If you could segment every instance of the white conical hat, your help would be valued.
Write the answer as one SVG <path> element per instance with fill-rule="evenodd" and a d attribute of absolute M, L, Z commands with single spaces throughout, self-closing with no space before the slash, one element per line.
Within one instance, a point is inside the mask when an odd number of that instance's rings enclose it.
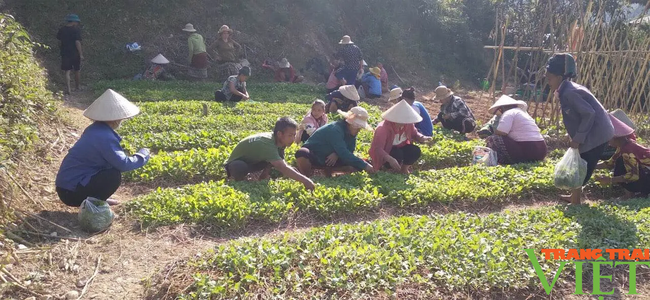
<path fill-rule="evenodd" d="M 516 105 L 521 109 L 525 111 L 528 107 L 527 103 L 523 101 L 517 100 L 514 99 L 506 95 L 502 95 L 489 109 L 488 111 L 490 114 L 494 114 L 496 110 L 500 107 L 512 105 Z"/>
<path fill-rule="evenodd" d="M 88 118 L 95 121 L 114 121 L 131 118 L 140 113 L 140 109 L 121 95 L 111 89 L 108 89 L 98 98 L 84 111 L 83 115 Z"/>
<path fill-rule="evenodd" d="M 168 64 L 169 62 L 169 60 L 165 58 L 162 54 L 159 54 L 151 60 L 152 63 L 159 64 Z"/>
<path fill-rule="evenodd" d="M 421 122 L 423 120 L 421 116 L 410 106 L 406 100 L 402 100 L 390 108 L 382 114 L 382 118 L 388 121 L 400 124 L 413 124 Z"/>
<path fill-rule="evenodd" d="M 636 125 L 634 123 L 625 113 L 625 112 L 620 109 L 617 109 L 611 112 L 611 114 L 619 120 L 621 121 L 633 129 L 637 129 Z"/>

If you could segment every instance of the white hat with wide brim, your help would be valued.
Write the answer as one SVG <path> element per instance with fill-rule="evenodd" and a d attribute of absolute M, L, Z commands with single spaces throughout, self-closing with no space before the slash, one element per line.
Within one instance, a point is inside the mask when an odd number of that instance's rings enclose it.
<path fill-rule="evenodd" d="M 634 123 L 625 113 L 625 112 L 620 109 L 617 109 L 611 112 L 611 114 L 619 120 L 621 121 L 631 128 L 636 130 L 638 128 L 637 127 Z"/>
<path fill-rule="evenodd" d="M 396 87 L 396 88 L 390 90 L 389 101 L 395 100 L 401 97 L 403 92 L 403 91 L 400 87 Z"/>
<path fill-rule="evenodd" d="M 383 119 L 394 123 L 403 124 L 413 124 L 421 122 L 424 119 L 411 107 L 406 100 L 402 100 L 396 104 L 383 113 L 382 114 Z"/>
<path fill-rule="evenodd" d="M 161 54 L 159 54 L 151 60 L 152 63 L 159 64 L 168 64 L 170 61 Z"/>
<path fill-rule="evenodd" d="M 182 30 L 182 31 L 189 32 L 196 32 L 196 30 L 192 24 L 190 23 L 186 24 L 185 26 Z"/>
<path fill-rule="evenodd" d="M 339 44 L 342 45 L 355 44 L 351 41 L 351 37 L 348 35 L 344 35 L 340 41 Z"/>
<path fill-rule="evenodd" d="M 283 58 L 279 63 L 279 67 L 282 68 L 290 68 L 291 66 L 291 65 L 287 59 L 288 58 Z"/>
<path fill-rule="evenodd" d="M 356 127 L 369 130 L 373 130 L 372 126 L 368 124 L 369 115 L 367 111 L 363 108 L 359 106 L 352 107 L 348 112 L 344 112 L 340 110 L 336 111 L 342 116 L 343 116 L 346 122 Z"/>
<path fill-rule="evenodd" d="M 98 98 L 84 111 L 83 115 L 88 118 L 95 121 L 116 121 L 130 118 L 139 114 L 140 110 L 137 106 L 129 101 L 124 97 L 111 89 L 108 89 Z"/>
<path fill-rule="evenodd" d="M 490 114 L 494 114 L 497 109 L 504 106 L 515 105 L 516 105 L 521 109 L 525 111 L 528 107 L 527 103 L 523 101 L 513 99 L 513 98 L 506 95 L 502 95 L 489 109 L 488 111 Z"/>
<path fill-rule="evenodd" d="M 346 85 L 339 87 L 338 91 L 345 97 L 351 100 L 355 101 L 359 101 L 360 97 L 357 90 L 354 85 Z"/>

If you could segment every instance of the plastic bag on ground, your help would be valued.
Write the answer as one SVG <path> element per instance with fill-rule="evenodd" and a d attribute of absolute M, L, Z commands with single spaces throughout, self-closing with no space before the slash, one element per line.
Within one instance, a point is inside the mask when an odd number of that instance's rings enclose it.
<path fill-rule="evenodd" d="M 570 190 L 578 188 L 582 186 L 587 172 L 587 162 L 580 157 L 580 153 L 578 149 L 570 148 L 556 165 L 554 171 L 554 184 L 557 188 Z"/>
<path fill-rule="evenodd" d="M 473 161 L 472 159 L 473 164 L 483 164 L 487 166 L 495 166 L 498 164 L 497 155 L 496 151 L 488 147 L 476 146 L 473 151 Z"/>
<path fill-rule="evenodd" d="M 86 198 L 80 206 L 80 210 L 78 215 L 78 219 L 82 230 L 93 233 L 94 232 L 99 232 L 107 229 L 112 223 L 114 215 L 107 202 L 91 197 Z"/>

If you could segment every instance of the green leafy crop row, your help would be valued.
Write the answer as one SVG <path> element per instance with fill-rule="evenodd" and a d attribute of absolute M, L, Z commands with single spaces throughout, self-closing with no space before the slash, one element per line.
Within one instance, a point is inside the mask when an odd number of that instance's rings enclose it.
<path fill-rule="evenodd" d="M 253 182 L 239 182 L 227 183 L 220 181 L 187 186 L 181 188 L 161 189 L 131 202 L 127 205 L 137 218 L 147 225 L 160 225 L 187 222 L 221 226 L 225 223 L 241 225 L 251 220 L 270 222 L 279 222 L 297 210 L 327 219 L 342 214 L 358 213 L 376 209 L 383 204 L 406 208 L 411 207 L 421 207 L 434 203 L 450 203 L 460 201 L 480 201 L 496 203 L 518 198 L 534 192 L 538 193 L 555 192 L 552 180 L 553 165 L 549 163 L 537 163 L 514 166 L 503 166 L 488 168 L 480 166 L 473 166 L 424 171 L 408 176 L 389 173 L 381 173 L 373 175 L 358 173 L 331 178 L 316 178 L 317 187 L 314 193 L 307 192 L 300 183 L 287 179 Z M 237 211 L 226 214 L 234 219 L 223 219 L 223 216 L 212 214 L 216 206 Z M 223 170 L 205 177 L 218 179 L 223 178 Z M 232 199 L 223 196 L 226 194 L 232 195 Z M 239 192 L 235 193 L 228 192 L 234 189 Z M 203 157 L 194 154 L 194 158 Z M 227 205 L 232 202 L 239 205 Z M 238 213 L 243 209 L 245 214 Z"/>
<path fill-rule="evenodd" d="M 190 133 L 178 133 L 144 134 L 140 139 L 124 139 L 125 149 L 133 151 L 140 147 L 149 147 L 153 149 L 178 149 L 187 146 L 193 148 L 189 150 L 167 152 L 161 151 L 151 157 L 148 163 L 143 167 L 130 172 L 124 173 L 124 180 L 145 182 L 157 180 L 162 180 L 169 184 L 176 183 L 181 184 L 201 180 L 217 180 L 224 179 L 226 175 L 224 165 L 237 142 L 246 136 L 251 130 L 238 135 L 229 132 L 211 131 L 194 131 Z M 444 139 L 432 145 L 421 145 L 422 155 L 419 162 L 414 165 L 414 169 L 446 168 L 447 167 L 466 166 L 471 163 L 471 152 L 476 142 L 472 143 L 467 142 L 462 143 Z M 359 139 L 356 150 L 357 155 L 365 159 L 369 158 L 370 139 L 373 135 L 369 132 L 364 132 Z M 285 160 L 292 165 L 295 161 L 294 153 L 300 148 L 295 144 L 285 150 Z M 204 149 L 194 149 L 194 147 L 206 146 Z"/>
<path fill-rule="evenodd" d="M 140 81 L 115 80 L 111 81 L 101 81 L 94 84 L 93 89 L 98 96 L 104 91 L 109 88 L 113 89 L 132 101 L 144 102 L 153 101 L 187 100 L 191 99 L 196 100 L 214 100 L 214 92 L 222 88 L 223 82 L 206 82 L 202 83 L 179 81 L 170 82 L 150 81 Z M 259 102 L 273 102 L 310 103 L 316 98 L 322 98 L 326 95 L 324 89 L 316 86 L 304 84 L 292 84 L 262 83 L 248 82 L 247 89 L 251 96 L 251 100 Z"/>
<path fill-rule="evenodd" d="M 220 245 L 189 263 L 181 272 L 195 274 L 193 283 L 176 290 L 182 290 L 181 299 L 232 298 L 246 298 L 262 291 L 267 295 L 306 299 L 337 298 L 370 298 L 395 294 L 400 288 L 412 288 L 426 298 L 459 290 L 487 293 L 491 290 L 505 292 L 527 289 L 539 289 L 540 283 L 523 249 L 614 248 L 649 248 L 650 237 L 645 234 L 650 228 L 650 210 L 647 200 L 641 198 L 621 205 L 606 204 L 572 207 L 556 207 L 490 214 L 481 216 L 461 213 L 423 217 L 402 217 L 355 224 L 333 225 L 312 229 L 303 233 L 289 233 L 276 237 L 245 238 Z M 559 261 L 545 260 L 538 255 L 542 268 L 549 278 L 558 269 Z M 567 264 L 560 281 L 566 279 L 573 265 Z"/>

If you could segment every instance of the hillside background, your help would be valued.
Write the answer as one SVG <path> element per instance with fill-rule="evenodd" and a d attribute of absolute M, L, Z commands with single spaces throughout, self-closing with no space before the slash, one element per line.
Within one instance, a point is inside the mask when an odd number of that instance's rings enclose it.
<path fill-rule="evenodd" d="M 85 60 L 83 71 L 85 80 L 130 78 L 144 69 L 146 61 L 161 52 L 172 61 L 187 65 L 186 37 L 180 29 L 188 22 L 193 24 L 210 44 L 217 36 L 216 32 L 221 25 L 228 24 L 236 31 L 234 38 L 245 46 L 247 56 L 259 74 L 262 60 L 286 57 L 300 70 L 311 58 L 319 58 L 325 62 L 336 50 L 337 43 L 343 34 L 349 34 L 364 53 L 369 64 L 383 61 L 390 74 L 393 67 L 406 82 L 437 84 L 442 75 L 446 82 L 476 83 L 478 78 L 485 76 L 493 54 L 482 49 L 493 29 L 495 16 L 494 5 L 490 0 L 444 1 L 424 0 L 408 0 L 402 1 L 368 0 L 349 1 L 339 0 L 274 0 L 264 1 L 242 0 L 182 0 L 5 0 L 3 10 L 12 13 L 27 29 L 36 41 L 50 47 L 37 49 L 37 55 L 42 58 L 53 79 L 60 81 L 63 75 L 59 71 L 58 42 L 54 36 L 68 13 L 76 13 L 82 18 Z M 137 41 L 142 47 L 142 51 L 127 53 L 125 44 Z M 313 72 L 311 78 L 319 78 Z"/>

